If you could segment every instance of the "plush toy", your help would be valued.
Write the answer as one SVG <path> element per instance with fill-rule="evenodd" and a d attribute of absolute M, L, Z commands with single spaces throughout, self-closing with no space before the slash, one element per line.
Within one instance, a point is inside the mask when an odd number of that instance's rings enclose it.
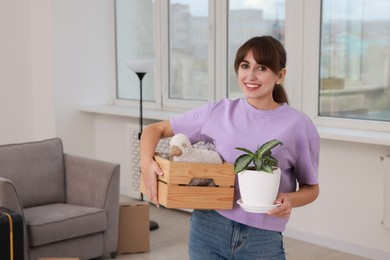
<path fill-rule="evenodd" d="M 201 148 L 196 148 L 196 146 L 192 146 L 190 140 L 186 135 L 182 134 L 176 134 L 171 138 L 170 143 L 170 154 L 174 161 L 180 162 L 201 163 L 221 164 L 222 160 L 218 153 L 214 150 Z M 204 147 L 204 145 L 201 146 Z"/>
<path fill-rule="evenodd" d="M 222 160 L 218 153 L 214 150 L 214 146 L 212 144 L 201 142 L 191 145 L 191 144 L 187 136 L 183 134 L 176 134 L 171 138 L 170 145 L 170 155 L 174 161 L 180 162 L 201 163 L 221 164 Z M 216 186 L 214 180 L 210 178 L 193 178 L 187 186 L 208 186 L 212 187 Z"/>

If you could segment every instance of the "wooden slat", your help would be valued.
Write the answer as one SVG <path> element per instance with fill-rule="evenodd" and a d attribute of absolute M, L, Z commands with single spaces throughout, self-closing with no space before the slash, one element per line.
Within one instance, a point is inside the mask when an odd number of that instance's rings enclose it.
<path fill-rule="evenodd" d="M 194 178 L 212 178 L 216 185 L 223 187 L 233 187 L 234 185 L 235 178 L 233 170 L 233 165 L 228 163 L 220 164 L 210 164 L 194 163 L 174 162 L 155 156 L 155 159 L 164 173 L 164 175 L 159 177 L 159 179 L 169 184 L 174 185 L 186 185 Z"/>
<path fill-rule="evenodd" d="M 160 181 L 158 184 L 159 199 L 159 203 L 164 206 L 168 208 L 177 208 L 200 209 L 231 209 L 233 205 L 234 188 L 209 187 L 189 186 L 182 186 L 168 185 Z"/>

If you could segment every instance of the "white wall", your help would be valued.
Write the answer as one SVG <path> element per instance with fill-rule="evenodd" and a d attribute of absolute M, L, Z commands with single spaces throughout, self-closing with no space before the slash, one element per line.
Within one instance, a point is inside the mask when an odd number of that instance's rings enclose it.
<path fill-rule="evenodd" d="M 0 62 L 0 86 L 1 90 L 0 101 L 0 115 L 1 121 L 0 144 L 44 139 L 57 136 L 63 139 L 65 151 L 85 156 L 95 156 L 95 137 L 94 116 L 77 111 L 80 105 L 108 103 L 111 99 L 115 78 L 114 34 L 113 1 L 97 0 L 85 0 L 81 1 L 73 0 L 62 1 L 40 0 L 30 0 L 10 1 L 0 0 L 0 31 L 1 35 Z"/>
<path fill-rule="evenodd" d="M 94 115 L 77 111 L 79 105 L 108 103 L 113 96 L 112 90 L 115 83 L 114 38 L 113 1 L 99 0 L 70 0 L 62 1 L 40 0 L 26 0 L 12 1 L 0 0 L 0 144 L 42 139 L 58 136 L 64 140 L 65 151 L 73 153 L 121 163 L 121 191 L 127 193 L 131 188 L 130 168 L 131 162 L 128 154 L 127 139 L 127 123 L 137 124 L 137 119 L 118 116 Z M 328 140 L 322 140 L 320 171 L 321 193 L 319 198 L 314 204 L 294 210 L 286 235 L 295 237 L 377 259 L 385 259 L 390 256 L 390 230 L 382 227 L 384 186 L 384 164 L 379 161 L 379 157 L 390 153 L 390 147 Z"/>
<path fill-rule="evenodd" d="M 32 139 L 34 134 L 33 118 L 32 81 L 30 30 L 29 26 L 30 20 L 30 11 L 28 1 L 12 1 L 0 0 L 0 103 L 0 143 L 6 143 L 24 141 Z"/>
<path fill-rule="evenodd" d="M 66 147 L 69 151 L 86 155 L 93 155 L 95 142 L 93 118 L 89 114 L 80 113 L 77 109 L 79 105 L 103 103 L 108 103 L 111 98 L 111 92 L 115 83 L 114 48 L 114 38 L 113 1 L 96 0 L 52 1 L 53 27 L 53 47 L 54 73 L 56 123 L 57 135 L 62 137 Z"/>
<path fill-rule="evenodd" d="M 316 202 L 305 207 L 294 209 L 286 234 L 299 238 L 303 236 L 310 241 L 324 244 L 342 250 L 347 250 L 352 253 L 364 255 L 376 259 L 387 259 L 390 255 L 390 229 L 386 229 L 382 224 L 384 204 L 384 182 L 385 166 L 384 162 L 380 161 L 380 157 L 390 153 L 390 147 L 327 140 L 322 140 L 321 144 L 320 167 L 320 195 Z"/>

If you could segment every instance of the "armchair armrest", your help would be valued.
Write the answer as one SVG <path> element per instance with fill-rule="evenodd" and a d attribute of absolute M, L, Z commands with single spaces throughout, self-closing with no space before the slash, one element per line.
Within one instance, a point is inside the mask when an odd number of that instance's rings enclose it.
<path fill-rule="evenodd" d="M 9 180 L 5 178 L 1 177 L 0 178 L 0 206 L 8 208 L 22 215 L 23 215 L 23 209 L 16 190 L 13 183 Z"/>
<path fill-rule="evenodd" d="M 110 192 L 118 193 L 118 202 L 119 200 L 119 165 L 107 162 L 82 157 L 68 154 L 64 154 L 66 181 L 66 203 L 92 207 L 96 207 L 104 209 L 108 206 L 107 203 L 113 203 L 108 200 L 113 196 Z"/>
<path fill-rule="evenodd" d="M 66 201 L 70 204 L 101 208 L 106 210 L 107 216 L 107 229 L 104 233 L 105 246 L 104 251 L 106 253 L 116 252 L 117 248 L 118 236 L 119 210 L 119 192 L 120 170 L 120 165 L 93 159 L 86 158 L 68 154 L 64 154 L 66 190 Z"/>
<path fill-rule="evenodd" d="M 23 211 L 23 207 L 21 203 L 15 187 L 12 181 L 2 177 L 0 177 L 0 207 L 4 207 L 10 209 L 15 212 L 19 213 L 21 215 L 23 219 L 24 245 L 24 259 L 29 259 L 29 244 L 26 224 Z"/>

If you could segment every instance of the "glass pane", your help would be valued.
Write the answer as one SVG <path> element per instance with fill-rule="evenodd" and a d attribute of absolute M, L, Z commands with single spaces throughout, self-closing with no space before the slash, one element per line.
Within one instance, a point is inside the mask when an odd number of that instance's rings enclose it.
<path fill-rule="evenodd" d="M 255 36 L 270 35 L 281 41 L 284 45 L 285 17 L 285 0 L 272 0 L 264 1 L 242 0 L 229 0 L 228 43 L 228 97 L 233 98 L 242 97 L 242 92 L 238 85 L 235 71 L 233 66 L 237 49 L 246 41 Z"/>
<path fill-rule="evenodd" d="M 126 60 L 133 59 L 155 59 L 154 51 L 153 26 L 153 0 L 116 0 L 116 40 L 117 62 L 117 98 L 122 99 L 139 100 L 140 96 L 140 83 L 137 75 L 126 67 Z M 143 93 L 143 100 L 151 101 L 155 99 L 154 94 L 154 75 L 153 70 L 145 75 L 142 82 Z M 142 24 L 142 30 L 140 27 Z"/>
<path fill-rule="evenodd" d="M 319 102 L 319 115 L 326 116 L 384 121 L 390 121 L 390 10 L 390 0 L 322 0 L 322 7 L 320 81 Z"/>
<path fill-rule="evenodd" d="M 170 75 L 169 98 L 177 99 L 196 100 L 208 100 L 208 0 L 200 0 L 196 1 L 184 0 L 170 0 L 169 28 L 169 39 L 170 47 L 169 51 L 170 61 Z"/>

